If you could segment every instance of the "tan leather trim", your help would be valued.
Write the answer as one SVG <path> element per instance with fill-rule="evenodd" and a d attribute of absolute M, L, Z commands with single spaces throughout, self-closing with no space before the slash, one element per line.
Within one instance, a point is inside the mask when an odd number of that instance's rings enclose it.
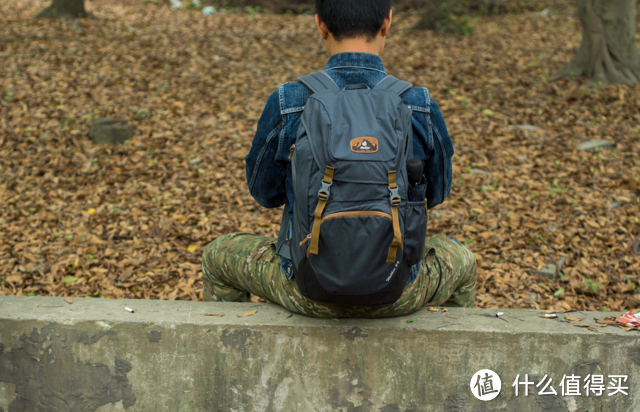
<path fill-rule="evenodd" d="M 400 247 L 404 250 L 399 222 L 398 206 L 391 206 L 392 214 L 392 219 L 394 232 L 394 236 L 391 247 L 390 247 L 387 259 L 387 263 L 391 263 L 395 262 L 397 253 L 397 248 Z"/>
<path fill-rule="evenodd" d="M 399 221 L 399 214 L 398 207 L 401 201 L 393 201 L 391 206 L 392 216 L 392 221 L 394 233 L 394 236 L 391 247 L 390 247 L 387 259 L 387 263 L 391 263 L 395 262 L 397 253 L 397 248 L 400 247 L 404 250 Z M 395 189 L 398 187 L 396 182 L 397 176 L 397 171 L 388 171 L 388 181 L 390 189 Z"/>
<path fill-rule="evenodd" d="M 388 219 L 390 221 L 392 221 L 392 215 L 383 212 L 375 211 L 352 211 L 348 212 L 341 212 L 335 213 L 325 216 L 322 220 L 323 224 L 327 220 L 338 218 L 355 217 L 380 217 Z"/>

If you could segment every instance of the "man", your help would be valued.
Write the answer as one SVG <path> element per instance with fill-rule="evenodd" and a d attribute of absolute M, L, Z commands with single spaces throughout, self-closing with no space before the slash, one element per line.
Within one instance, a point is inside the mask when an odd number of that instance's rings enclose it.
<path fill-rule="evenodd" d="M 248 301 L 253 294 L 283 306 L 293 312 L 310 316 L 331 318 L 348 317 L 364 317 L 373 318 L 408 315 L 424 306 L 474 306 L 476 283 L 476 262 L 473 254 L 462 245 L 443 236 L 436 236 L 427 239 L 422 261 L 412 268 L 402 295 L 393 305 L 379 307 L 345 306 L 316 302 L 301 295 L 296 283 L 291 262 L 281 248 L 289 239 L 288 227 L 282 227 L 280 243 L 275 239 L 239 233 L 222 236 L 207 246 L 203 255 L 204 301 L 237 302 Z M 391 0 L 316 0 L 316 24 L 330 56 L 325 71 L 341 89 L 353 84 L 365 84 L 372 88 L 387 75 L 380 57 L 392 22 Z M 294 144 L 304 106 L 312 92 L 301 83 L 286 83 L 271 95 L 261 116 L 251 150 L 246 159 L 249 190 L 259 204 L 268 208 L 285 205 L 291 221 L 294 202 L 290 150 Z M 427 182 L 427 205 L 432 208 L 443 202 L 451 189 L 453 147 L 441 112 L 425 88 L 413 88 L 401 94 L 402 102 L 412 110 L 413 140 L 413 156 L 424 163 Z"/>

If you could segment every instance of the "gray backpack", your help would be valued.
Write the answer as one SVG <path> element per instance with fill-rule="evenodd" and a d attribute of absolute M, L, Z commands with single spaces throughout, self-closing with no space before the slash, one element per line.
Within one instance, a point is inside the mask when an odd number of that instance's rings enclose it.
<path fill-rule="evenodd" d="M 399 96 L 413 86 L 388 75 L 373 90 L 365 85 L 349 85 L 342 91 L 324 71 L 297 79 L 313 92 L 305 106 L 292 157 L 293 188 L 295 199 L 289 246 L 295 279 L 302 295 L 317 301 L 350 306 L 379 306 L 392 304 L 401 296 L 411 267 L 421 260 L 424 248 L 427 224 L 424 184 L 412 197 L 405 163 L 413 157 L 411 112 Z"/>

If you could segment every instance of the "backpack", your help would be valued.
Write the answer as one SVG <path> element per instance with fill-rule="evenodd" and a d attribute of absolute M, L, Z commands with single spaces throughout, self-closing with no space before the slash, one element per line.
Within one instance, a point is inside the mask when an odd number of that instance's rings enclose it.
<path fill-rule="evenodd" d="M 350 306 L 384 306 L 396 302 L 402 294 L 411 268 L 421 260 L 425 244 L 427 221 L 425 200 L 426 184 L 416 189 L 409 187 L 406 162 L 413 157 L 411 110 L 402 101 L 400 95 L 411 88 L 411 84 L 388 76 L 372 89 L 365 85 L 349 85 L 343 90 L 323 71 L 297 79 L 313 92 L 305 105 L 291 159 L 293 188 L 295 198 L 289 245 L 294 276 L 301 294 L 315 301 Z"/>

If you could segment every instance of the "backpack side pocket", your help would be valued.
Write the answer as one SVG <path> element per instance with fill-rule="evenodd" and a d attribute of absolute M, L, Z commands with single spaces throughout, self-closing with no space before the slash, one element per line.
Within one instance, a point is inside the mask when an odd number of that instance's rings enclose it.
<path fill-rule="evenodd" d="M 404 238 L 404 254 L 407 262 L 411 267 L 421 261 L 424 250 L 428 219 L 426 213 L 425 200 L 420 201 L 410 201 L 405 203 Z"/>

